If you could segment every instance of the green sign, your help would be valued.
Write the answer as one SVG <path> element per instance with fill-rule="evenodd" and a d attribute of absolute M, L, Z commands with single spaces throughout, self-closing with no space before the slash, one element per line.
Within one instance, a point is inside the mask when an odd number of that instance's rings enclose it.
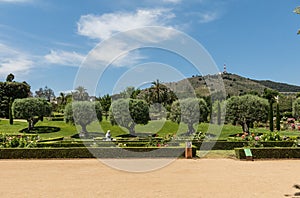
<path fill-rule="evenodd" d="M 252 153 L 250 149 L 244 149 L 244 150 L 246 157 L 252 157 Z"/>

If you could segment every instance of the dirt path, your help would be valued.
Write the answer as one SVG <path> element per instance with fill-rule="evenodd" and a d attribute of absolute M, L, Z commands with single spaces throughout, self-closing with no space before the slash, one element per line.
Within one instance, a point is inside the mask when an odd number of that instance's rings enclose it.
<path fill-rule="evenodd" d="M 0 196 L 5 197 L 121 197 L 215 197 L 280 197 L 284 197 L 285 194 L 293 194 L 298 191 L 292 187 L 295 184 L 300 184 L 300 161 L 296 160 L 266 161 L 261 161 L 249 162 L 227 159 L 202 159 L 192 160 L 180 159 L 160 170 L 144 173 L 131 173 L 115 170 L 94 159 L 86 160 L 0 160 Z"/>

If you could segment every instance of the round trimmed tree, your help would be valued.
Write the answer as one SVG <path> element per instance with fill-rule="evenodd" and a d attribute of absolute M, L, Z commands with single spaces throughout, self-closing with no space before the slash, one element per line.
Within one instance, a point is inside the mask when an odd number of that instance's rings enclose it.
<path fill-rule="evenodd" d="M 51 104 L 45 100 L 44 99 L 36 98 L 25 98 L 23 99 L 15 99 L 12 106 L 14 119 L 15 118 L 26 119 L 28 123 L 28 131 L 30 131 L 38 121 L 38 120 L 42 120 L 43 117 L 51 115 Z"/>
<path fill-rule="evenodd" d="M 235 124 L 237 123 L 241 125 L 244 132 L 249 132 L 249 127 L 252 126 L 255 121 L 260 122 L 266 122 L 268 118 L 268 100 L 252 95 L 246 95 L 242 96 L 234 96 L 227 100 L 226 103 L 226 121 Z"/>
<path fill-rule="evenodd" d="M 117 100 L 112 102 L 110 110 L 110 120 L 112 125 L 118 125 L 124 127 L 129 130 L 129 131 L 131 135 L 135 135 L 135 127 L 137 124 L 141 124 L 146 125 L 150 119 L 149 112 L 149 107 L 147 103 L 145 101 L 136 99 L 119 99 Z"/>
<path fill-rule="evenodd" d="M 77 102 L 73 102 L 66 105 L 64 113 L 65 121 L 68 123 L 76 124 L 81 126 L 80 138 L 81 137 L 87 137 L 88 133 L 87 129 L 87 125 L 88 125 L 94 121 L 98 120 L 99 122 L 102 121 L 102 111 L 101 106 L 99 102 L 81 101 L 75 101 Z"/>
<path fill-rule="evenodd" d="M 204 99 L 192 98 L 188 98 L 186 99 L 178 100 L 173 103 L 171 107 L 170 118 L 173 121 L 178 123 L 182 122 L 187 124 L 188 128 L 188 135 L 194 134 L 195 130 L 193 126 L 195 124 L 199 124 L 204 121 L 207 121 L 208 112 L 209 112 L 207 105 L 207 104 Z"/>

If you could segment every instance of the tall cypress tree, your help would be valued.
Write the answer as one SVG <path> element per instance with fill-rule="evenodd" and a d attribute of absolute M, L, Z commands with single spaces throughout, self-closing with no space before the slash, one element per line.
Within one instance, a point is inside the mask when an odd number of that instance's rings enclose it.
<path fill-rule="evenodd" d="M 276 108 L 276 127 L 277 131 L 280 131 L 280 113 L 279 108 L 279 104 L 277 101 Z"/>
<path fill-rule="evenodd" d="M 217 106 L 218 104 L 217 109 L 217 124 L 220 125 L 221 125 L 221 108 L 220 101 L 218 101 Z"/>

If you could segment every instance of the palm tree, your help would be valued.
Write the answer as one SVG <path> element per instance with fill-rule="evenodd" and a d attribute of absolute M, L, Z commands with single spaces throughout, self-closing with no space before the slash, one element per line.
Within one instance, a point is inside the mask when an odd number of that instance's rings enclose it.
<path fill-rule="evenodd" d="M 66 97 L 65 93 L 61 92 L 60 95 L 60 100 L 61 100 L 60 104 L 62 105 L 66 105 L 66 101 L 67 103 L 66 98 Z"/>
<path fill-rule="evenodd" d="M 161 97 L 160 97 L 162 89 L 163 89 L 162 86 L 162 85 L 158 79 L 157 80 L 152 82 L 152 89 L 154 89 L 154 93 L 152 94 L 154 94 L 152 99 L 154 103 L 157 102 L 155 103 L 160 103 L 161 101 Z"/>
<path fill-rule="evenodd" d="M 82 86 L 78 86 L 75 90 L 75 91 L 76 92 L 72 93 L 74 100 L 81 101 L 85 101 L 89 99 L 89 97 L 88 93 L 87 93 L 85 88 Z"/>

